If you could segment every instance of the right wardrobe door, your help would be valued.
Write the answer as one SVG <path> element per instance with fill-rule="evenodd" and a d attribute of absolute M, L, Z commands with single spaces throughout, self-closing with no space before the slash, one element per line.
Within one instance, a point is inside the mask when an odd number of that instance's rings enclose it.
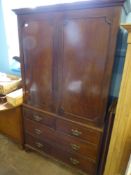
<path fill-rule="evenodd" d="M 108 55 L 110 44 L 111 32 L 112 28 L 112 24 L 110 20 L 111 16 L 107 11 L 101 9 L 94 12 L 87 10 L 80 11 L 67 13 L 63 19 L 61 23 L 61 45 L 62 49 L 61 56 L 61 90 L 61 100 L 59 108 L 60 114 L 65 116 L 72 117 L 70 116 L 82 118 L 92 122 L 98 122 L 102 121 L 105 111 L 105 100 L 108 96 L 107 90 L 109 87 L 109 74 L 107 74 L 108 69 L 112 65 L 107 63 L 109 59 Z M 111 70 L 110 73 L 111 76 Z"/>

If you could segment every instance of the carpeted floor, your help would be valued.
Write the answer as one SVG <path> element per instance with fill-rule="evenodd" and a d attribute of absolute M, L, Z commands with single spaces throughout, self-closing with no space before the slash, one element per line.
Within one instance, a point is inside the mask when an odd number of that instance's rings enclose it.
<path fill-rule="evenodd" d="M 56 162 L 43 157 L 33 152 L 27 153 L 23 150 L 20 150 L 17 145 L 12 142 L 7 138 L 2 135 L 0 135 L 0 175 L 78 175 L 77 173 L 68 168 L 63 165 L 61 165 Z"/>

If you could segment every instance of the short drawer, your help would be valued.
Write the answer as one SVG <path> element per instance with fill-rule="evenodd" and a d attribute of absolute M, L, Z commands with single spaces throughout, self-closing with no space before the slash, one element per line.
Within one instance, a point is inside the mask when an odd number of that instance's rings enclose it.
<path fill-rule="evenodd" d="M 26 108 L 24 108 L 23 111 L 24 118 L 26 118 L 34 121 L 45 125 L 53 128 L 55 127 L 55 120 L 56 122 L 55 117 L 51 116 L 50 115 L 35 111 L 34 110 L 32 111 Z"/>
<path fill-rule="evenodd" d="M 96 130 L 94 126 L 94 128 L 90 128 L 87 126 L 88 127 L 81 125 L 83 124 L 79 124 L 71 121 L 67 121 L 62 119 L 57 119 L 56 122 L 56 130 L 60 131 L 64 133 L 66 133 L 72 136 L 82 139 L 95 144 L 99 144 L 100 142 L 101 137 L 102 135 L 102 131 L 101 129 L 97 129 L 96 127 Z"/>

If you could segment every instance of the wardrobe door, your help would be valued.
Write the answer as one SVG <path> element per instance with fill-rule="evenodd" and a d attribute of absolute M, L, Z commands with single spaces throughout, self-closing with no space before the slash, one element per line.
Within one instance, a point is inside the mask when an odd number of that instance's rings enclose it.
<path fill-rule="evenodd" d="M 82 118 L 92 122 L 97 122 L 101 121 L 105 113 L 106 108 L 105 106 L 108 95 L 109 83 L 111 75 L 111 70 L 112 64 L 109 60 L 113 60 L 113 58 L 110 58 L 108 53 L 113 51 L 110 51 L 110 43 L 112 26 L 111 17 L 111 13 L 109 13 L 108 9 L 101 10 L 95 9 L 97 10 L 86 10 L 74 12 L 67 13 L 63 19 L 61 23 L 61 44 L 62 48 L 61 57 L 61 69 L 60 67 L 61 75 L 61 100 L 59 110 L 59 114 L 70 118 L 73 117 Z"/>
<path fill-rule="evenodd" d="M 21 34 L 21 40 L 22 40 L 21 44 L 22 49 L 24 70 L 23 71 L 23 75 L 25 87 L 25 103 L 47 111 L 54 111 L 55 97 L 55 90 L 54 92 L 56 80 L 55 82 L 56 76 L 55 53 L 55 37 L 56 29 L 55 14 L 33 14 L 29 15 L 23 15 L 20 20 L 22 25 Z M 52 16 L 54 16 L 53 20 Z"/>

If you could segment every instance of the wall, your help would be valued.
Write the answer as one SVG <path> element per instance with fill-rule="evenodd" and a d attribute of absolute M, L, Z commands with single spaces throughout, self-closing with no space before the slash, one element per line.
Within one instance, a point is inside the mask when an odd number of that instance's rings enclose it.
<path fill-rule="evenodd" d="M 131 23 L 131 12 L 130 12 L 127 17 L 126 21 L 127 23 Z"/>
<path fill-rule="evenodd" d="M 1 0 L 0 1 L 0 37 L 1 41 L 0 42 L 1 44 L 0 49 L 1 47 L 0 52 L 0 70 L 1 72 L 5 72 L 9 73 L 10 71 L 9 67 L 8 58 L 7 50 L 8 46 L 7 46 L 5 33 L 4 24 L 2 10 L 2 5 Z"/>
<path fill-rule="evenodd" d="M 0 54 L 0 72 L 3 72 L 16 75 L 20 76 L 20 70 L 19 65 L 20 67 L 19 63 L 14 60 L 12 61 L 12 65 L 9 64 L 9 45 L 7 41 L 8 41 L 7 38 L 7 33 L 4 31 L 6 31 L 5 28 L 5 23 L 4 23 L 6 19 L 5 17 L 5 20 L 4 20 L 2 4 L 2 0 L 0 0 L 0 36 L 1 42 L 0 42 L 1 44 L 0 49 L 1 47 Z M 15 35 L 13 38 L 15 39 Z"/>
<path fill-rule="evenodd" d="M 127 4 L 129 7 L 128 13 L 129 12 L 126 18 L 126 23 L 131 23 L 131 0 L 127 0 L 128 2 Z"/>
<path fill-rule="evenodd" d="M 126 21 L 127 16 L 126 12 L 124 8 L 122 8 L 121 21 L 121 23 L 125 23 Z"/>

